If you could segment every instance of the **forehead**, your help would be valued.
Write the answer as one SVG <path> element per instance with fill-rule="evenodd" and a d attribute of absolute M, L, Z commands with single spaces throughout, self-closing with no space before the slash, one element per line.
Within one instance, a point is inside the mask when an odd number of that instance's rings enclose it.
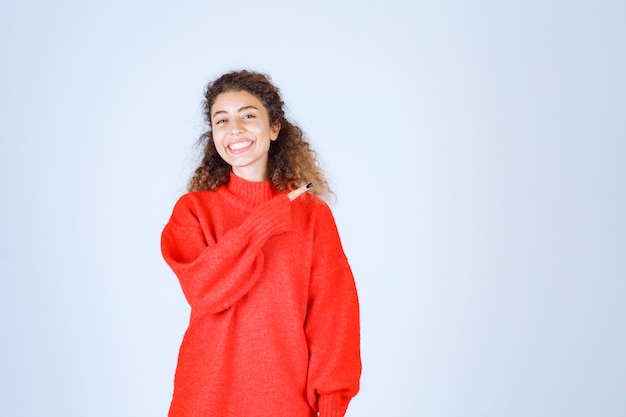
<path fill-rule="evenodd" d="M 216 98 L 211 109 L 211 114 L 221 111 L 236 112 L 245 107 L 253 106 L 260 110 L 267 110 L 261 102 L 255 95 L 243 90 L 239 91 L 227 91 L 219 94 Z"/>

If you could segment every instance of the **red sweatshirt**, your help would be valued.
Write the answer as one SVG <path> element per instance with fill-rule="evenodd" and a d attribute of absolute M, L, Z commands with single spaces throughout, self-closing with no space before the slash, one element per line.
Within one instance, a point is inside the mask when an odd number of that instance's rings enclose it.
<path fill-rule="evenodd" d="M 178 277 L 184 294 L 191 307 L 190 321 L 180 348 L 169 417 L 312 417 L 342 417 L 350 400 L 358 392 L 361 369 L 360 350 L 359 308 L 354 279 L 343 251 L 331 211 L 325 203 L 306 193 L 293 201 L 266 182 L 260 183 L 248 182 L 232 174 L 229 183 L 214 191 L 188 193 L 180 198 L 162 235 L 162 255 Z"/>

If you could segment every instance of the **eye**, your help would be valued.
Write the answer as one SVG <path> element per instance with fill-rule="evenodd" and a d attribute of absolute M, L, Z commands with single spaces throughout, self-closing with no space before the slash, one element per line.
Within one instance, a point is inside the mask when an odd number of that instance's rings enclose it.
<path fill-rule="evenodd" d="M 213 124 L 218 125 L 226 123 L 226 120 L 225 119 L 219 119 L 213 122 L 215 123 Z"/>
<path fill-rule="evenodd" d="M 251 114 L 246 114 L 241 118 L 246 119 L 250 119 L 255 118 L 255 115 Z"/>

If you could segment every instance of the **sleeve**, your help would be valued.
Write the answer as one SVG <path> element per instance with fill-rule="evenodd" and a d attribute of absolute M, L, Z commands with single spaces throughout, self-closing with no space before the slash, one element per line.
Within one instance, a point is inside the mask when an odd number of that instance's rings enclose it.
<path fill-rule="evenodd" d="M 341 245 L 335 222 L 329 208 L 325 205 L 319 216 L 315 229 L 313 267 L 310 279 L 310 287 L 307 318 L 305 325 L 305 330 L 310 353 L 307 393 L 310 404 L 316 404 L 320 417 L 343 417 L 350 401 L 358 392 L 361 373 L 359 303 L 353 275 Z"/>
<path fill-rule="evenodd" d="M 192 309 L 199 309 L 210 314 L 218 313 L 227 309 L 246 294 L 256 282 L 263 268 L 263 259 L 262 247 L 271 236 L 290 230 L 290 203 L 286 194 L 273 198 L 254 209 L 241 225 L 227 232 L 217 241 L 203 232 L 192 204 L 188 201 L 179 201 L 174 208 L 171 219 L 162 231 L 161 248 L 164 259 L 178 277 L 184 294 Z"/>

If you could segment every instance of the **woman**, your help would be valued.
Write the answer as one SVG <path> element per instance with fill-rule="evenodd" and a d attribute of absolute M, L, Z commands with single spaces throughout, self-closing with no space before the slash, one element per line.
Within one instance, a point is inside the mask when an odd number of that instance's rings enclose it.
<path fill-rule="evenodd" d="M 329 187 L 301 130 L 285 118 L 280 92 L 264 74 L 246 71 L 226 73 L 208 85 L 205 92 L 204 113 L 210 129 L 200 137 L 204 142 L 204 156 L 189 184 L 189 192 L 179 199 L 162 234 L 162 254 L 178 278 L 184 294 L 191 307 L 190 321 L 180 349 L 169 416 L 174 417 L 284 417 L 339 417 L 345 414 L 349 401 L 358 392 L 361 369 L 358 300 L 352 273 L 342 248 L 331 210 L 322 199 L 330 194 Z"/>

